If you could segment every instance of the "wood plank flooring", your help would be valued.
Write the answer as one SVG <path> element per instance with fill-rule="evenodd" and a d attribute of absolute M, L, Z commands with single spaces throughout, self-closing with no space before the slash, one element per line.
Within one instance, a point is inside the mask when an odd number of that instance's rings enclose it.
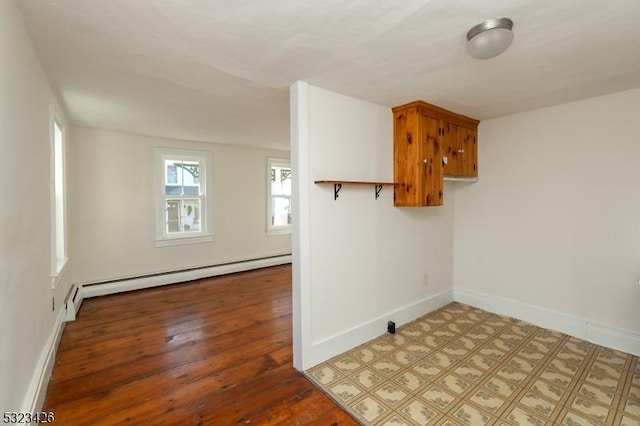
<path fill-rule="evenodd" d="M 165 424 L 196 425 L 229 425 L 238 424 L 271 425 L 282 424 L 359 425 L 354 419 L 292 367 L 291 265 L 285 265 L 179 284 L 85 300 L 76 321 L 66 324 L 43 409 L 55 412 L 56 423 L 64 425 Z"/>

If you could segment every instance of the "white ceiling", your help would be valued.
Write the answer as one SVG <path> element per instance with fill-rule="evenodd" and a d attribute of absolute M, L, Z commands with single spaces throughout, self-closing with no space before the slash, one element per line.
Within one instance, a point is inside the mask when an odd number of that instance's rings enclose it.
<path fill-rule="evenodd" d="M 636 0 L 377 0 L 18 0 L 28 29 L 55 90 L 59 91 L 74 125 L 156 136 L 289 149 L 288 86 L 299 79 L 321 87 L 390 107 L 418 99 L 479 119 L 494 117 L 623 90 L 640 87 L 640 2 Z M 465 53 L 466 30 L 485 19 L 507 16 L 513 20 L 515 39 L 507 53 L 487 61 L 474 60 Z"/>

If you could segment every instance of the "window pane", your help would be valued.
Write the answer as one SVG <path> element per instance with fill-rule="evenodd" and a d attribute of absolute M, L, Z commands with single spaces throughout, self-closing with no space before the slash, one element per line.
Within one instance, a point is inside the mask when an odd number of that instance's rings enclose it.
<path fill-rule="evenodd" d="M 290 167 L 272 166 L 271 171 L 271 195 L 291 195 L 291 171 Z"/>
<path fill-rule="evenodd" d="M 165 183 L 168 184 L 178 184 L 178 178 L 177 167 L 173 162 L 169 160 L 165 160 L 166 179 Z"/>
<path fill-rule="evenodd" d="M 272 199 L 271 213 L 272 211 L 271 224 L 273 226 L 284 226 L 291 225 L 291 218 L 290 207 L 291 201 L 289 197 L 273 196 Z"/>
<path fill-rule="evenodd" d="M 196 161 L 190 161 L 172 160 L 165 160 L 165 195 L 201 195 L 200 184 L 200 163 Z"/>
<path fill-rule="evenodd" d="M 192 232 L 199 232 L 201 229 L 201 199 L 170 199 L 166 201 L 166 232 L 169 233 Z"/>
<path fill-rule="evenodd" d="M 182 162 L 181 165 L 183 173 L 183 178 L 182 182 L 183 186 L 183 194 L 188 195 L 200 195 L 200 166 L 198 162 Z"/>
<path fill-rule="evenodd" d="M 184 199 L 183 204 L 182 220 L 184 232 L 200 232 L 200 199 Z"/>
<path fill-rule="evenodd" d="M 181 200 L 166 200 L 166 217 L 165 221 L 166 225 L 166 233 L 172 233 L 181 232 L 181 228 L 180 213 L 182 209 L 181 207 L 182 203 Z"/>
<path fill-rule="evenodd" d="M 182 195 L 182 186 L 171 185 L 167 185 L 166 187 L 165 185 L 165 195 Z"/>
<path fill-rule="evenodd" d="M 198 162 L 190 161 L 182 161 L 179 165 L 183 170 L 183 184 L 185 185 L 198 186 L 200 181 L 200 166 Z"/>
<path fill-rule="evenodd" d="M 282 183 L 283 193 L 290 196 L 291 194 L 291 187 L 292 183 L 291 174 L 291 169 L 289 168 L 283 168 L 281 171 Z"/>
<path fill-rule="evenodd" d="M 181 189 L 183 189 L 183 194 L 186 195 L 200 195 L 199 186 L 195 186 L 191 185 L 193 186 L 185 186 Z"/>
<path fill-rule="evenodd" d="M 181 169 L 178 168 L 179 161 L 173 160 L 164 160 L 165 168 L 165 195 L 182 195 L 181 176 Z"/>

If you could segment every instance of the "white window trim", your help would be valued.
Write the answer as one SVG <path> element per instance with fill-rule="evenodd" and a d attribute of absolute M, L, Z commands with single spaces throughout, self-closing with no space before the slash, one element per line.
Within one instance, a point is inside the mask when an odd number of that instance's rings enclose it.
<path fill-rule="evenodd" d="M 276 166 L 291 168 L 291 161 L 285 158 L 281 158 L 267 157 L 266 178 L 267 176 L 266 183 L 266 232 L 268 236 L 282 235 L 291 234 L 292 225 L 271 226 L 271 216 L 272 215 L 271 208 L 272 204 L 271 183 L 271 167 Z"/>
<path fill-rule="evenodd" d="M 156 232 L 155 247 L 162 247 L 191 244 L 209 242 L 213 241 L 212 226 L 212 202 L 210 193 L 211 183 L 211 168 L 212 161 L 211 154 L 205 151 L 183 150 L 156 147 L 155 152 L 155 167 L 154 192 L 156 196 Z M 174 235 L 168 235 L 165 230 L 165 191 L 164 160 L 168 158 L 189 161 L 204 161 L 204 165 L 201 169 L 200 187 L 202 194 L 202 211 L 201 230 L 190 235 L 185 233 Z"/>
<path fill-rule="evenodd" d="M 66 137 L 65 124 L 61 117 L 57 111 L 55 105 L 49 104 L 49 111 L 50 158 L 50 219 L 51 235 L 50 242 L 51 264 L 51 288 L 55 289 L 68 264 L 68 259 L 67 192 L 67 178 L 66 167 L 67 163 L 66 152 Z M 56 158 L 55 127 L 56 123 L 62 132 L 61 148 L 62 166 L 62 179 L 63 189 L 62 194 L 63 238 L 62 242 L 63 246 L 63 256 L 58 259 L 58 243 L 57 210 L 55 180 L 56 164 Z"/>

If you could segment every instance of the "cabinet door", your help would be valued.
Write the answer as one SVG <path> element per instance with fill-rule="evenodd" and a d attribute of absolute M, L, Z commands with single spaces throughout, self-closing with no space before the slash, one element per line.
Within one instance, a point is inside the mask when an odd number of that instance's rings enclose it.
<path fill-rule="evenodd" d="M 420 166 L 419 205 L 426 206 L 438 206 L 443 204 L 443 180 L 444 170 L 442 162 L 442 158 L 444 149 L 442 142 L 442 130 L 440 121 L 431 117 L 420 115 L 420 149 L 418 158 Z"/>
<path fill-rule="evenodd" d="M 459 150 L 461 149 L 459 145 L 459 138 L 458 134 L 460 129 L 457 125 L 443 121 L 441 121 L 441 131 L 443 138 L 443 159 L 442 159 L 444 170 L 444 175 L 449 176 L 459 176 L 462 171 L 462 167 L 460 159 Z"/>
<path fill-rule="evenodd" d="M 462 177 L 477 177 L 477 134 L 476 130 L 456 125 L 451 123 L 443 122 L 442 126 L 443 130 L 443 141 L 445 154 L 443 159 L 444 167 L 444 174 L 447 176 Z"/>
<path fill-rule="evenodd" d="M 463 127 L 459 127 L 457 136 L 458 142 L 458 146 L 459 176 L 468 177 L 478 177 L 477 156 L 477 132 L 476 130 Z"/>
<path fill-rule="evenodd" d="M 418 179 L 419 167 L 417 159 L 419 155 L 420 147 L 418 129 L 418 119 L 416 111 L 401 110 L 394 113 L 394 206 L 413 206 L 417 205 L 418 199 Z"/>

